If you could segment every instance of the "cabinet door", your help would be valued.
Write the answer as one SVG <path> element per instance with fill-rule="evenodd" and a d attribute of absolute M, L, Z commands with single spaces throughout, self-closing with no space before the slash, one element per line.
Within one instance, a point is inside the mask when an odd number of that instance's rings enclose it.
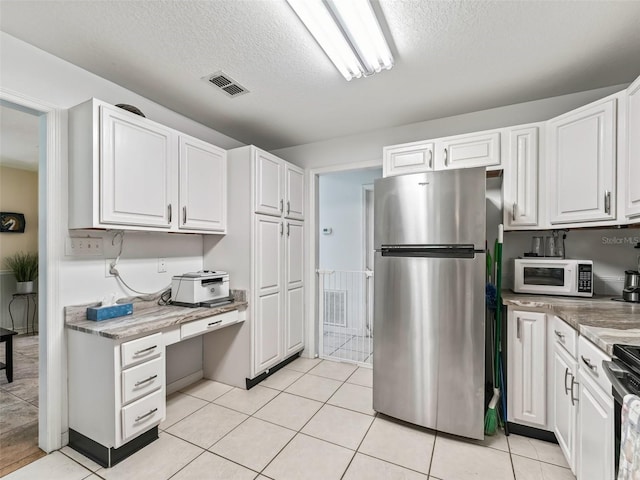
<path fill-rule="evenodd" d="M 285 356 L 287 356 L 301 350 L 304 346 L 304 341 L 303 337 L 304 331 L 304 286 L 287 290 L 285 332 Z"/>
<path fill-rule="evenodd" d="M 254 212 L 270 215 L 280 216 L 284 210 L 283 173 L 283 161 L 277 157 L 257 149 L 255 149 L 255 199 Z"/>
<path fill-rule="evenodd" d="M 121 109 L 102 105 L 100 111 L 100 219 L 101 223 L 146 226 L 168 228 L 172 222 L 172 210 L 178 206 L 172 204 L 175 189 L 173 188 L 177 142 L 177 134 L 171 130 L 138 117 Z"/>
<path fill-rule="evenodd" d="M 484 166 L 492 166 L 500 164 L 500 132 L 483 132 L 444 138 L 436 142 L 436 170 L 466 168 Z"/>
<path fill-rule="evenodd" d="M 268 294 L 282 291 L 283 273 L 283 264 L 282 245 L 284 233 L 284 223 L 278 218 L 262 215 L 255 215 L 255 230 L 255 278 L 256 292 L 259 297 Z"/>
<path fill-rule="evenodd" d="M 513 130 L 509 133 L 509 168 L 505 169 L 504 200 L 504 222 L 506 227 L 535 226 L 538 222 L 538 183 L 537 179 L 538 165 L 538 127 L 533 127 Z"/>
<path fill-rule="evenodd" d="M 226 151 L 197 139 L 181 135 L 179 140 L 180 148 L 179 174 L 180 182 L 179 195 L 180 213 L 179 228 L 203 230 L 225 233 L 226 229 L 227 205 L 227 182 Z"/>
<path fill-rule="evenodd" d="M 300 287 L 304 282 L 304 226 L 303 222 L 297 221 L 287 221 L 286 224 L 286 285 L 287 289 L 296 288 Z"/>
<path fill-rule="evenodd" d="M 403 174 L 430 171 L 434 170 L 434 144 L 430 142 L 413 142 L 413 143 L 384 147 L 383 150 L 383 177 Z"/>
<path fill-rule="evenodd" d="M 560 223 L 583 222 L 615 219 L 615 201 L 616 195 L 614 177 L 615 168 L 616 110 L 616 99 L 610 99 L 592 104 L 556 118 L 547 123 L 549 139 L 548 148 L 549 178 L 552 179 L 550 187 L 550 223 L 555 224 Z"/>
<path fill-rule="evenodd" d="M 508 396 L 510 403 L 509 412 L 510 420 L 517 423 L 546 427 L 546 317 L 544 313 L 538 312 L 512 311 L 509 315 L 508 333 L 509 343 L 508 388 Z"/>
<path fill-rule="evenodd" d="M 580 402 L 578 414 L 577 458 L 577 477 L 581 480 L 597 480 L 614 478 L 614 401 L 610 392 L 606 393 L 586 375 L 583 374 L 581 365 L 579 376 L 579 396 Z"/>
<path fill-rule="evenodd" d="M 304 218 L 304 170 L 287 163 L 285 166 L 285 189 L 286 195 L 285 216 L 288 218 L 303 220 Z"/>
<path fill-rule="evenodd" d="M 255 308 L 255 316 L 253 320 L 254 332 L 255 336 L 254 341 L 254 366 L 256 375 L 279 362 L 283 359 L 283 345 L 282 341 L 283 335 L 282 294 L 281 290 L 276 292 L 258 297 Z"/>
<path fill-rule="evenodd" d="M 626 212 L 626 217 L 636 217 L 640 215 L 640 77 L 627 89 L 627 131 L 626 140 L 627 144 L 626 161 Z"/>
<path fill-rule="evenodd" d="M 579 394 L 575 377 L 577 373 L 577 363 L 561 346 L 556 345 L 554 349 L 554 358 L 553 373 L 554 379 L 553 406 L 555 415 L 554 433 L 571 469 L 575 474 L 575 449 L 577 414 L 577 399 Z"/>

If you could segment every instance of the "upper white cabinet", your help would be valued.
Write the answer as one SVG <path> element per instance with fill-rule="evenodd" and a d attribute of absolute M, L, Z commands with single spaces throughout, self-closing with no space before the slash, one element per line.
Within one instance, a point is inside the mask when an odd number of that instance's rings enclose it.
<path fill-rule="evenodd" d="M 477 167 L 497 167 L 501 165 L 500 148 L 500 131 L 485 131 L 447 137 L 439 139 L 383 147 L 383 176 L 388 176 L 429 171 Z"/>
<path fill-rule="evenodd" d="M 529 227 L 538 225 L 538 157 L 539 128 L 535 126 L 521 128 L 514 128 L 508 132 L 508 157 L 506 161 L 503 186 L 504 204 L 503 208 L 505 228 L 510 229 L 521 227 Z"/>
<path fill-rule="evenodd" d="M 626 110 L 627 114 L 626 129 L 626 153 L 625 157 L 626 167 L 624 170 L 625 177 L 624 178 L 626 195 L 625 202 L 625 215 L 629 218 L 640 216 L 640 77 L 636 81 L 629 86 L 626 92 Z"/>
<path fill-rule="evenodd" d="M 140 116 L 92 98 L 71 109 L 69 115 L 69 228 L 110 228 L 142 230 L 226 233 L 226 151 L 188 136 Z"/>
<path fill-rule="evenodd" d="M 547 123 L 548 145 L 547 151 L 548 177 L 551 181 L 549 196 L 550 220 L 551 224 L 557 224 L 611 220 L 616 218 L 616 186 L 615 182 L 616 162 L 616 98 L 606 98 L 553 119 Z"/>
<path fill-rule="evenodd" d="M 277 157 L 259 149 L 253 149 L 256 182 L 254 211 L 256 213 L 300 219 L 304 219 L 304 172 L 297 167 Z"/>
<path fill-rule="evenodd" d="M 441 139 L 436 142 L 436 170 L 440 170 L 500 165 L 500 132 L 496 131 L 488 131 L 454 136 Z"/>
<path fill-rule="evenodd" d="M 508 378 L 507 382 L 508 392 L 508 420 L 540 428 L 547 428 L 547 417 L 546 406 L 547 402 L 546 375 L 547 356 L 546 339 L 546 314 L 539 312 L 509 310 L 507 330 L 508 354 Z"/>

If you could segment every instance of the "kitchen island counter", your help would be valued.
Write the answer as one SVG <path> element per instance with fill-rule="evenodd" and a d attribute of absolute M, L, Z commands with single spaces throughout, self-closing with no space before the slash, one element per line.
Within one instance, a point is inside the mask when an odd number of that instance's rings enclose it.
<path fill-rule="evenodd" d="M 608 354 L 612 356 L 614 343 L 640 346 L 640 304 L 612 300 L 610 296 L 597 295 L 591 298 L 583 298 L 513 293 L 509 290 L 502 290 L 502 303 L 509 307 L 515 307 L 544 310 L 559 317 Z"/>

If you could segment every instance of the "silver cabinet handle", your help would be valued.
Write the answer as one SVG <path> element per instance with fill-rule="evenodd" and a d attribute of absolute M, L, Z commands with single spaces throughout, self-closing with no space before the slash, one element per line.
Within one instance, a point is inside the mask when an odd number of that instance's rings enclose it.
<path fill-rule="evenodd" d="M 581 359 L 585 365 L 593 371 L 595 372 L 597 370 L 597 366 L 591 363 L 590 359 L 585 357 L 581 355 Z"/>
<path fill-rule="evenodd" d="M 554 332 L 557 338 L 563 343 L 565 343 L 565 335 L 559 331 L 558 330 L 554 330 Z"/>
<path fill-rule="evenodd" d="M 212 327 L 217 325 L 221 323 L 222 321 L 222 319 L 216 321 L 209 323 L 208 322 L 207 328 L 212 328 Z"/>
<path fill-rule="evenodd" d="M 611 192 L 607 190 L 605 192 L 605 212 L 608 214 L 612 213 L 611 212 Z"/>
<path fill-rule="evenodd" d="M 579 384 L 575 381 L 575 378 L 572 374 L 571 385 L 571 400 L 572 406 L 575 406 L 575 402 L 578 401 L 578 398 L 575 398 L 574 395 L 574 386 Z"/>
<path fill-rule="evenodd" d="M 289 238 L 290 234 L 290 225 L 291 224 L 287 223 L 287 235 Z"/>
<path fill-rule="evenodd" d="M 444 150 L 444 165 L 447 166 L 448 166 L 448 152 L 446 147 Z"/>
<path fill-rule="evenodd" d="M 136 417 L 135 422 L 137 422 L 143 419 L 152 415 L 159 410 L 158 409 L 157 407 L 156 407 L 145 414 L 140 416 Z"/>
<path fill-rule="evenodd" d="M 287 214 L 290 214 L 290 201 L 287 201 Z"/>
<path fill-rule="evenodd" d="M 517 339 L 519 340 L 520 338 L 520 317 L 517 317 L 516 334 Z"/>
<path fill-rule="evenodd" d="M 280 199 L 280 212 L 283 212 L 283 206 L 284 202 L 283 199 Z"/>
<path fill-rule="evenodd" d="M 169 204 L 168 207 L 168 223 L 170 224 L 172 221 L 172 204 Z"/>
<path fill-rule="evenodd" d="M 566 396 L 569 392 L 569 387 L 567 387 L 567 378 L 569 374 L 569 372 L 568 368 L 565 368 L 564 384 L 565 394 Z"/>
<path fill-rule="evenodd" d="M 282 237 L 283 233 L 283 223 L 280 223 L 280 234 Z"/>
<path fill-rule="evenodd" d="M 145 353 L 147 353 L 157 348 L 157 345 L 153 345 L 153 346 L 140 350 L 135 352 L 134 355 L 139 355 Z"/>
<path fill-rule="evenodd" d="M 433 168 L 433 150 L 429 150 L 429 159 L 428 168 L 431 169 Z"/>
<path fill-rule="evenodd" d="M 517 205 L 514 201 L 512 209 L 512 221 L 516 222 L 516 207 Z"/>
<path fill-rule="evenodd" d="M 185 206 L 183 206 L 183 224 L 186 224 L 187 218 L 187 207 Z"/>
<path fill-rule="evenodd" d="M 158 377 L 157 373 L 156 375 L 153 375 L 143 380 L 139 381 L 134 384 L 135 387 L 142 385 L 151 381 Z"/>

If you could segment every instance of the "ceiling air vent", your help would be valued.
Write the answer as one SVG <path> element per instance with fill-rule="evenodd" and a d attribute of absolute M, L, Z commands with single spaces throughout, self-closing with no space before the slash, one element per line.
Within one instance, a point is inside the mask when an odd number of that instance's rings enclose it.
<path fill-rule="evenodd" d="M 230 77 L 226 74 L 220 71 L 203 78 L 218 88 L 231 97 L 236 97 L 249 92 L 248 90 L 236 82 Z"/>

